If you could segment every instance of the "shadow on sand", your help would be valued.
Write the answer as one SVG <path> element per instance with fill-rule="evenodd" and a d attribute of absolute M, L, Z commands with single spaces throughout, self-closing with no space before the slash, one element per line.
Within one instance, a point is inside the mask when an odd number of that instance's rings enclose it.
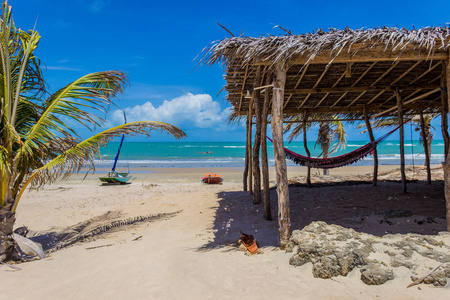
<path fill-rule="evenodd" d="M 335 224 L 358 231 L 381 236 L 388 233 L 407 233 L 436 234 L 440 231 L 446 230 L 445 219 L 444 181 L 435 181 L 431 184 L 421 181 L 408 182 L 408 193 L 402 193 L 402 184 L 398 182 L 386 181 L 375 186 L 366 183 L 358 184 L 353 182 L 328 185 L 322 184 L 309 188 L 302 186 L 290 186 L 291 230 L 301 229 L 314 221 L 323 221 L 329 224 Z M 202 251 L 232 245 L 240 238 L 240 231 L 253 235 L 261 246 L 278 247 L 277 199 L 276 189 L 270 190 L 273 221 L 266 221 L 263 217 L 263 204 L 253 204 L 251 195 L 247 192 L 235 191 L 218 193 L 219 202 L 213 227 L 214 238 L 198 250 Z"/>

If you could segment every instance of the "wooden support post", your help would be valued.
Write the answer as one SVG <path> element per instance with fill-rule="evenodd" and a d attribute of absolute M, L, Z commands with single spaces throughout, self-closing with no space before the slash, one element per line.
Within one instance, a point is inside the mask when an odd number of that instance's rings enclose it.
<path fill-rule="evenodd" d="M 278 201 L 278 213 L 279 235 L 279 244 L 281 249 L 285 249 L 289 241 L 291 235 L 290 228 L 291 230 L 290 213 L 289 194 L 287 174 L 287 169 L 284 149 L 283 132 L 283 108 L 284 92 L 286 80 L 286 66 L 282 63 L 278 63 L 275 67 L 275 76 L 273 84 L 272 118 L 271 122 L 276 170 L 277 189 Z"/>
<path fill-rule="evenodd" d="M 265 91 L 263 108 L 262 109 L 261 137 L 261 158 L 263 189 L 264 191 L 263 195 L 264 209 L 264 219 L 268 220 L 272 220 L 271 207 L 270 201 L 269 178 L 268 156 L 267 153 L 267 120 L 269 107 L 270 97 L 270 88 L 266 88 Z M 266 85 L 271 84 L 272 82 L 272 73 L 269 71 L 266 78 Z"/>
<path fill-rule="evenodd" d="M 255 135 L 253 147 L 252 162 L 253 177 L 254 181 L 253 194 L 253 204 L 257 204 L 261 203 L 261 184 L 260 163 L 259 156 L 261 140 L 261 113 L 260 93 L 260 89 L 256 90 L 254 89 L 260 85 L 261 75 L 262 66 L 257 66 L 256 74 L 253 85 L 254 90 L 253 95 L 255 110 Z"/>
<path fill-rule="evenodd" d="M 249 156 L 248 146 L 249 142 L 249 131 L 251 126 L 251 119 L 249 119 L 249 115 L 247 115 L 246 126 L 246 139 L 245 158 L 245 163 L 243 177 L 243 191 L 247 191 L 248 177 Z"/>
<path fill-rule="evenodd" d="M 428 137 L 427 133 L 429 129 L 425 128 L 429 126 L 425 124 L 423 113 L 421 110 L 420 115 L 421 133 L 422 137 L 425 155 L 425 164 L 427 171 L 427 180 L 428 184 L 431 184 L 431 178 L 430 159 L 430 150 L 428 142 Z"/>
<path fill-rule="evenodd" d="M 367 111 L 365 104 L 363 108 L 364 118 L 367 130 L 369 134 L 370 140 L 372 142 L 376 141 L 375 140 L 372 129 L 369 119 Z M 378 159 L 377 152 L 377 148 L 375 148 L 373 154 L 374 162 L 373 181 L 373 185 L 376 186 L 377 186 L 378 165 Z"/>
<path fill-rule="evenodd" d="M 446 209 L 446 213 L 447 231 L 450 231 L 450 155 L 448 152 L 445 161 L 443 165 L 444 173 L 445 189 Z M 450 88 L 450 63 L 448 59 L 447 59 L 445 64 L 446 74 L 446 85 L 445 89 L 447 90 L 447 104 L 450 105 L 450 93 L 448 92 Z"/>
<path fill-rule="evenodd" d="M 403 186 L 403 192 L 406 193 L 407 191 L 406 179 L 405 168 L 405 163 L 404 142 L 404 126 L 401 126 L 399 132 L 400 130 L 400 146 L 401 168 L 401 174 Z M 399 125 L 403 124 L 403 102 L 400 93 L 398 89 L 397 90 L 396 88 L 395 93 L 397 99 L 398 113 Z"/>
<path fill-rule="evenodd" d="M 449 150 L 450 142 L 450 138 L 448 130 L 448 107 L 446 81 L 446 70 L 445 66 L 444 66 L 441 78 L 441 128 L 444 141 L 444 157 L 446 157 Z"/>
<path fill-rule="evenodd" d="M 303 141 L 305 150 L 308 157 L 310 157 L 310 152 L 307 145 L 307 114 L 305 110 L 304 114 L 303 127 Z M 308 166 L 307 169 L 307 186 L 310 187 L 311 187 L 311 167 Z"/>
<path fill-rule="evenodd" d="M 250 194 L 253 194 L 252 172 L 252 122 L 253 118 L 252 114 L 253 98 L 253 96 L 250 102 L 248 114 L 249 125 L 249 129 L 247 132 L 247 141 L 248 139 L 247 147 L 246 151 L 248 151 L 248 190 Z"/>

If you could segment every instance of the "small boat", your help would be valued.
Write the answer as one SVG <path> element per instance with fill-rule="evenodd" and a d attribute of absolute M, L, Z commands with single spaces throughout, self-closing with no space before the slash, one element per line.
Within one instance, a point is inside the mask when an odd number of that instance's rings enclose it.
<path fill-rule="evenodd" d="M 196 153 L 201 154 L 213 154 L 213 152 L 208 150 L 209 151 L 204 152 L 196 151 Z"/>
<path fill-rule="evenodd" d="M 120 144 L 118 149 L 118 153 L 116 155 L 114 163 L 111 171 L 108 172 L 107 176 L 103 177 L 100 177 L 99 180 L 104 183 L 114 183 L 125 184 L 131 179 L 131 175 L 129 171 L 127 172 L 120 172 L 116 171 L 116 167 L 121 148 L 124 140 L 124 135 L 122 135 L 121 143 Z"/>
<path fill-rule="evenodd" d="M 131 178 L 131 174 L 129 172 L 125 172 L 109 171 L 106 177 L 100 177 L 99 180 L 105 183 L 115 183 L 124 184 L 128 182 Z"/>
<path fill-rule="evenodd" d="M 116 167 L 117 163 L 124 140 L 125 135 L 122 135 L 121 141 L 119 146 L 118 151 L 115 157 L 114 163 L 112 168 L 111 171 L 109 171 L 105 177 L 100 177 L 99 180 L 104 183 L 115 184 L 125 184 L 131 179 L 131 175 L 129 169 L 128 172 L 120 172 L 116 171 Z M 126 124 L 126 118 L 125 113 L 124 111 L 125 122 Z"/>
<path fill-rule="evenodd" d="M 203 178 L 202 179 L 202 183 L 207 184 L 222 184 L 223 180 L 219 174 L 216 174 L 211 172 L 206 174 L 205 174 Z"/>

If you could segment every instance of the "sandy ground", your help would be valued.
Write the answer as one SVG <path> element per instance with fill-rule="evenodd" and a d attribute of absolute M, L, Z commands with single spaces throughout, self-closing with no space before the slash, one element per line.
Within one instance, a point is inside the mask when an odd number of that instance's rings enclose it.
<path fill-rule="evenodd" d="M 137 171 L 130 185 L 102 186 L 97 179 L 102 170 L 82 181 L 80 176 L 48 186 L 40 190 L 26 192 L 19 206 L 16 227 L 23 226 L 48 237 L 73 230 L 76 224 L 94 218 L 101 220 L 106 212 L 116 212 L 121 220 L 164 213 L 170 214 L 151 221 L 115 228 L 95 237 L 49 253 L 48 258 L 18 264 L 20 271 L 0 266 L 0 280 L 5 288 L 1 298 L 27 299 L 239 299 L 450 299 L 450 285 L 440 288 L 422 284 L 418 287 L 406 288 L 411 281 L 406 267 L 395 268 L 396 278 L 380 286 L 368 286 L 359 279 L 360 271 L 355 269 L 346 277 L 339 276 L 331 280 L 313 278 L 310 263 L 298 268 L 288 264 L 292 254 L 277 249 L 276 190 L 271 190 L 272 213 L 275 221 L 263 220 L 263 204 L 253 205 L 251 195 L 242 191 L 242 170 L 230 168 L 213 170 L 168 168 Z M 437 180 L 428 186 L 417 168 L 409 177 L 415 180 L 408 184 L 408 193 L 404 194 L 400 182 L 380 182 L 376 188 L 370 184 L 300 186 L 290 188 L 292 229 L 300 229 L 313 221 L 318 220 L 381 236 L 386 233 L 409 233 L 435 234 L 445 230 L 445 204 L 442 180 Z M 237 250 L 235 243 L 241 231 L 255 235 L 264 254 L 249 256 Z M 313 176 L 314 182 L 328 182 L 345 175 L 363 175 L 371 172 L 371 167 L 347 167 L 333 170 L 330 176 Z M 376 218 L 377 213 L 385 210 L 409 210 L 413 216 L 399 220 L 398 224 L 381 224 Z M 200 178 L 208 171 L 219 172 L 224 179 L 223 185 L 201 185 Z M 305 173 L 305 168 L 289 168 L 289 178 L 301 178 Z M 395 168 L 394 166 L 381 166 L 380 173 Z M 442 170 L 435 170 L 435 180 L 442 177 Z M 428 217 L 436 221 L 429 223 L 416 220 Z M 275 177 L 271 169 L 272 185 Z"/>

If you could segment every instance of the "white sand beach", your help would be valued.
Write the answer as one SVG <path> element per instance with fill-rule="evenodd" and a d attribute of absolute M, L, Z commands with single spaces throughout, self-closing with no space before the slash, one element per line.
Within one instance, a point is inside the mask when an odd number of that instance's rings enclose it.
<path fill-rule="evenodd" d="M 19 299 L 276 299 L 448 299 L 450 295 L 450 283 L 444 287 L 422 284 L 409 288 L 411 271 L 404 267 L 394 268 L 395 278 L 381 285 L 367 285 L 360 280 L 361 272 L 357 267 L 346 276 L 338 276 L 331 279 L 313 278 L 311 262 L 297 268 L 288 263 L 293 254 L 277 249 L 276 190 L 271 189 L 273 221 L 263 220 L 263 204 L 253 205 L 251 196 L 242 190 L 242 170 L 229 168 L 214 170 L 224 177 L 223 185 L 204 185 L 200 183 L 201 175 L 212 170 L 168 168 L 136 173 L 130 185 L 102 186 L 95 175 L 89 175 L 83 182 L 79 175 L 43 188 L 26 192 L 18 209 L 16 227 L 27 226 L 31 232 L 49 238 L 73 231 L 77 228 L 76 224 L 94 218 L 85 231 L 119 220 L 123 222 L 138 217 L 148 217 L 147 221 L 114 228 L 103 233 L 49 253 L 47 258 L 16 264 L 20 271 L 4 266 L 0 266 L 0 276 L 4 287 L 3 298 Z M 419 233 L 436 235 L 445 229 L 445 220 L 419 224 L 413 220 L 428 216 L 444 215 L 445 203 L 443 193 L 442 169 L 434 165 L 433 178 L 438 180 L 429 185 L 423 181 L 423 168 L 416 166 L 414 171 L 415 181 L 408 184 L 409 192 L 403 195 L 400 182 L 380 182 L 377 187 L 367 184 L 318 186 L 310 188 L 299 186 L 290 188 L 292 230 L 300 229 L 314 221 L 321 221 L 380 236 L 389 233 Z M 254 235 L 263 253 L 249 256 L 238 250 L 235 244 L 240 231 Z M 409 210 L 414 215 L 398 219 L 398 225 L 377 222 L 375 211 L 388 210 Z M 314 181 L 331 181 L 337 176 L 370 174 L 372 167 L 347 167 L 331 171 L 329 178 L 313 177 Z M 305 168 L 290 168 L 289 178 L 304 174 Z M 447 248 L 450 244 L 450 235 L 441 235 L 438 240 Z M 363 222 L 357 222 L 355 216 L 367 215 Z M 381 173 L 397 166 L 381 166 Z"/>

